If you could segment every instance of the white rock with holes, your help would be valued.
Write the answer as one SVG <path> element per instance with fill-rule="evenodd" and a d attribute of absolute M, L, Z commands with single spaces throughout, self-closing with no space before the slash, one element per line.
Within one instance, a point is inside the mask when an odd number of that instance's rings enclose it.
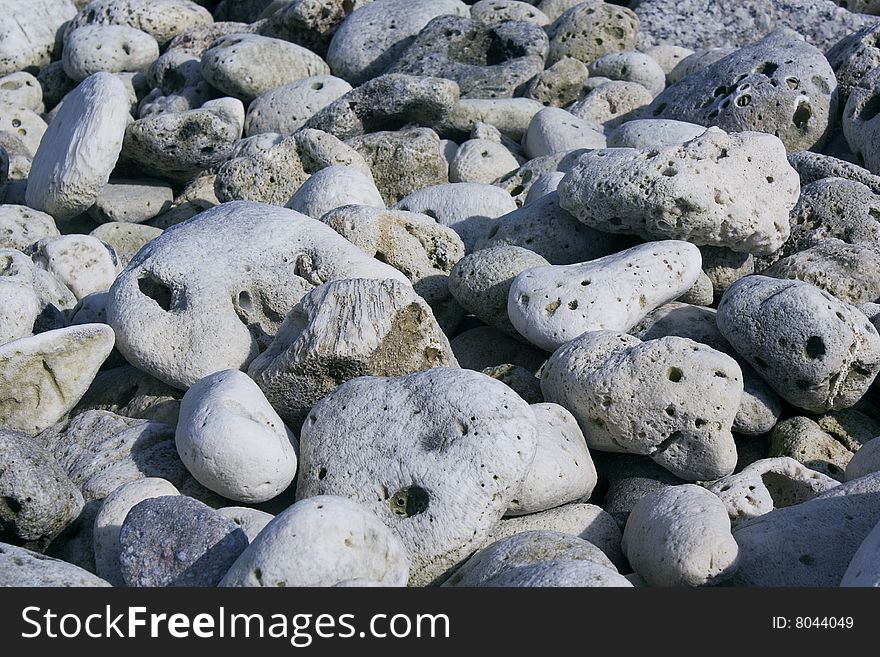
<path fill-rule="evenodd" d="M 28 206 L 49 213 L 59 221 L 69 219 L 86 210 L 93 204 L 107 182 L 120 154 L 126 127 L 130 119 L 128 92 L 123 82 L 115 75 L 108 73 L 98 73 L 86 79 L 66 97 L 62 108 L 53 120 L 45 134 L 33 162 L 28 182 L 26 197 Z"/>
<path fill-rule="evenodd" d="M 525 270 L 515 278 L 510 288 L 507 307 L 510 321 L 519 333 L 536 346 L 551 352 L 584 332 L 606 330 L 627 331 L 652 310 L 688 291 L 700 275 L 701 257 L 699 249 L 687 242 L 670 240 L 648 243 L 586 263 L 538 267 Z"/>
<path fill-rule="evenodd" d="M 797 172 L 788 164 L 785 147 L 779 139 L 769 134 L 750 132 L 728 134 L 713 126 L 696 138 L 681 145 L 635 149 L 609 149 L 593 151 L 580 156 L 558 188 L 561 206 L 589 226 L 607 232 L 634 234 L 647 239 L 683 239 L 699 245 L 724 246 L 738 252 L 766 255 L 780 248 L 790 234 L 788 215 L 799 199 L 800 184 Z"/>
<path fill-rule="evenodd" d="M 72 291 L 78 300 L 94 293 L 107 291 L 113 283 L 121 268 L 113 249 L 98 239 L 89 235 L 72 234 L 41 239 L 32 246 L 32 258 L 37 265 L 45 269 Z"/>
<path fill-rule="evenodd" d="M 17 281 L 0 278 L 0 344 L 31 335 L 34 330 L 34 324 L 43 307 L 41 300 L 33 288 Z"/>
<path fill-rule="evenodd" d="M 309 290 L 327 281 L 343 278 L 391 278 L 410 284 L 401 272 L 366 255 L 327 225 L 286 208 L 241 201 L 222 204 L 167 230 L 144 246 L 111 286 L 107 307 L 107 320 L 117 333 L 119 349 L 130 363 L 166 383 L 185 389 L 207 375 L 224 369 L 244 367 L 270 343 L 284 317 Z"/>
<path fill-rule="evenodd" d="M 880 371 L 880 334 L 863 313 L 826 292 L 805 282 L 757 276 L 747 276 L 737 281 L 726 291 L 719 304 L 716 319 L 720 331 L 729 342 L 787 402 L 817 414 L 850 407 L 864 395 Z"/>
<path fill-rule="evenodd" d="M 507 510 L 506 515 L 515 516 L 536 513 L 574 501 L 588 499 L 597 483 L 597 473 L 588 449 L 586 441 L 573 415 L 563 407 L 552 403 L 532 404 L 537 432 L 537 450 L 535 459 L 524 480 L 517 495 Z"/>
<path fill-rule="evenodd" d="M 484 543 L 488 534 L 513 501 L 536 455 L 535 415 L 529 405 L 505 384 L 477 372 L 452 368 L 437 368 L 398 378 L 362 377 L 345 382 L 313 408 L 301 432 L 300 472 L 297 484 L 297 500 L 325 494 L 345 496 L 360 502 L 400 536 L 411 558 L 411 584 L 429 584 Z"/>
<path fill-rule="evenodd" d="M 66 36 L 62 61 L 65 73 L 73 80 L 80 81 L 95 73 L 102 72 L 144 72 L 159 56 L 159 45 L 153 37 L 143 31 L 124 25 L 87 25 L 74 30 Z"/>
<path fill-rule="evenodd" d="M 363 506 L 343 497 L 321 495 L 302 500 L 291 506 L 269 522 L 232 566 L 219 585 L 229 587 L 328 587 L 347 581 L 364 579 L 383 586 L 405 586 L 410 573 L 406 548 L 395 534 Z"/>
<path fill-rule="evenodd" d="M 777 457 L 757 460 L 739 472 L 722 478 L 711 485 L 708 490 L 717 495 L 725 505 L 732 522 L 743 520 L 765 514 L 776 508 L 791 506 L 814 498 L 839 484 L 839 482 L 819 472 L 810 469 L 792 458 L 786 457 Z"/>
<path fill-rule="evenodd" d="M 517 169 L 520 165 L 519 161 L 504 145 L 485 139 L 472 139 L 463 143 L 458 149 L 449 167 L 449 179 L 451 183 L 464 182 L 490 184 L 507 174 Z"/>
<path fill-rule="evenodd" d="M 245 133 L 249 136 L 264 133 L 275 133 L 287 136 L 291 135 L 301 128 L 310 117 L 352 89 L 351 85 L 339 78 L 329 75 L 317 75 L 308 77 L 276 87 L 260 95 L 250 103 L 245 122 Z"/>
<path fill-rule="evenodd" d="M 637 502 L 627 521 L 623 536 L 622 547 L 634 570 L 651 586 L 700 586 L 720 583 L 734 574 L 738 564 L 739 550 L 733 535 L 725 506 L 715 495 L 700 486 L 686 484 L 677 486 L 668 486 L 647 495 Z"/>
<path fill-rule="evenodd" d="M 543 367 L 541 388 L 546 400 L 562 405 L 575 415 L 591 449 L 647 455 L 680 478 L 692 481 L 710 480 L 730 474 L 736 465 L 737 453 L 731 429 L 743 392 L 742 374 L 739 365 L 730 357 L 709 347 L 685 338 L 669 337 L 643 342 L 633 336 L 609 331 L 592 331 L 572 340 L 557 350 Z"/>
<path fill-rule="evenodd" d="M 191 387 L 183 397 L 175 437 L 178 452 L 184 464 L 197 481 L 209 489 L 235 501 L 254 503 L 267 501 L 277 496 L 289 486 L 296 474 L 298 445 L 294 436 L 268 402 L 257 384 L 240 370 L 225 370 L 206 377 Z"/>

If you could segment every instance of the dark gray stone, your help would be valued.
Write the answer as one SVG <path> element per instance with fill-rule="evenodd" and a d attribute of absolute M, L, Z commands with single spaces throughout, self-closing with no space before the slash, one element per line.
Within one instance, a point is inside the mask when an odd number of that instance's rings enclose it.
<path fill-rule="evenodd" d="M 439 124 L 452 110 L 459 98 L 458 84 L 446 79 L 396 74 L 388 74 L 373 79 L 354 89 L 313 115 L 303 127 L 318 129 L 343 139 L 381 130 L 396 130 L 411 124 L 430 127 Z"/>
<path fill-rule="evenodd" d="M 120 532 L 120 565 L 126 585 L 141 587 L 182 586 L 195 587 L 216 586 L 249 543 L 246 535 L 236 524 L 197 500 L 184 496 L 166 496 L 143 501 L 133 507 L 123 523 Z"/>
<path fill-rule="evenodd" d="M 529 81 L 543 70 L 549 46 L 546 34 L 541 27 L 527 21 L 509 21 L 495 25 L 457 16 L 448 15 L 432 19 L 403 54 L 387 71 L 451 79 L 458 83 L 462 98 L 504 98 L 514 96 Z"/>
<path fill-rule="evenodd" d="M 830 124 L 837 112 L 836 80 L 830 66 L 820 51 L 791 30 L 779 28 L 756 43 L 746 46 L 670 86 L 659 95 L 646 113 L 655 118 L 668 118 L 710 126 L 717 126 L 729 132 L 756 131 L 773 134 L 781 139 L 790 152 L 822 147 L 826 139 Z"/>

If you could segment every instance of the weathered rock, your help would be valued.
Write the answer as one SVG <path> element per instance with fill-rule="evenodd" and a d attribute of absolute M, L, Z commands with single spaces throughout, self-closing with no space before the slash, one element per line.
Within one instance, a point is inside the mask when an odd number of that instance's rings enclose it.
<path fill-rule="evenodd" d="M 298 502 L 272 520 L 241 555 L 220 582 L 220 586 L 249 587 L 318 587 L 333 586 L 343 581 L 365 578 L 374 582 L 376 586 L 405 586 L 408 579 L 408 559 L 405 547 L 394 533 L 362 506 L 346 498 L 320 494 Z"/>
<path fill-rule="evenodd" d="M 109 73 L 98 73 L 83 81 L 65 100 L 63 106 L 47 131 L 35 156 L 29 177 L 26 197 L 28 206 L 48 213 L 60 221 L 69 219 L 86 210 L 95 202 L 106 184 L 120 154 L 127 123 L 130 117 L 128 111 L 128 94 L 119 78 Z"/>
<path fill-rule="evenodd" d="M 37 0 L 23 4 L 17 0 L 4 0 L 0 5 L 0 75 L 29 69 L 38 70 L 51 62 L 53 53 L 56 49 L 57 34 L 64 24 L 76 14 L 76 8 L 70 0 Z"/>
<path fill-rule="evenodd" d="M 294 428 L 299 428 L 314 405 L 344 382 L 362 376 L 400 376 L 435 367 L 455 367 L 457 363 L 447 340 L 426 303 L 407 286 L 395 280 L 354 279 L 331 282 L 306 295 L 285 318 L 273 343 L 251 363 L 247 372 L 257 382 L 281 417 Z"/>
<path fill-rule="evenodd" d="M 818 413 L 850 407 L 863 396 L 880 369 L 880 337 L 874 327 L 861 312 L 827 293 L 804 282 L 773 279 L 762 276 L 747 276 L 728 288 L 718 307 L 717 320 L 719 329 L 731 344 L 780 395 L 790 403 L 809 411 Z"/>
<path fill-rule="evenodd" d="M 707 489 L 718 496 L 725 505 L 731 521 L 735 523 L 759 516 L 778 508 L 793 506 L 815 498 L 826 491 L 840 484 L 837 481 L 817 471 L 809 469 L 794 459 L 787 457 L 777 457 L 757 460 L 741 471 L 718 480 Z"/>
<path fill-rule="evenodd" d="M 290 210 L 245 202 L 232 202 L 208 211 L 196 220 L 171 228 L 145 246 L 113 284 L 108 302 L 108 320 L 118 333 L 120 351 L 142 370 L 174 386 L 185 388 L 209 373 L 223 369 L 244 367 L 272 340 L 283 317 L 312 288 L 331 279 L 361 277 L 393 278 L 409 283 L 400 272 L 369 257 L 325 225 Z M 224 276 L 204 277 L 206 271 L 224 271 Z M 143 332 L 143 325 L 156 326 L 155 331 Z"/>
<path fill-rule="evenodd" d="M 769 133 L 778 137 L 790 152 L 821 148 L 837 111 L 836 80 L 833 71 L 821 51 L 805 42 L 799 34 L 787 29 L 780 29 L 670 86 L 655 99 L 650 111 L 653 116 L 682 120 L 709 126 L 717 126 L 729 132 L 756 131 Z"/>
<path fill-rule="evenodd" d="M 352 89 L 351 85 L 339 78 L 328 75 L 316 75 L 278 86 L 261 94 L 250 103 L 245 122 L 245 134 L 250 136 L 262 133 L 277 133 L 285 136 L 294 134 L 313 115 Z"/>
<path fill-rule="evenodd" d="M 730 134 L 713 127 L 685 145 L 662 148 L 598 150 L 581 155 L 558 189 L 561 206 L 589 226 L 609 232 L 636 234 L 646 239 L 686 239 L 698 245 L 725 246 L 737 251 L 764 254 L 773 252 L 783 244 L 789 235 L 788 212 L 796 204 L 800 187 L 797 173 L 788 165 L 782 143 L 773 136 L 747 132 Z"/>
<path fill-rule="evenodd" d="M 548 61 L 551 65 L 566 57 L 570 57 L 588 63 L 608 53 L 634 50 L 639 26 L 639 18 L 631 10 L 597 0 L 590 0 L 577 4 L 560 15 L 548 29 L 550 36 L 550 47 Z"/>
<path fill-rule="evenodd" d="M 534 415 L 530 407 L 505 385 L 479 373 L 456 369 L 440 368 L 395 379 L 363 377 L 345 383 L 318 403 L 309 415 L 301 435 L 300 474 L 297 486 L 297 499 L 329 494 L 346 496 L 360 502 L 399 534 L 411 558 L 411 584 L 428 584 L 483 543 L 486 536 L 511 503 L 536 454 Z"/>
<path fill-rule="evenodd" d="M 164 45 L 176 36 L 189 28 L 210 25 L 213 21 L 210 11 L 189 0 L 91 0 L 68 24 L 66 28 L 68 32 L 84 25 L 125 25 L 139 29 L 153 36 L 160 45 Z"/>
<path fill-rule="evenodd" d="M 0 528 L 29 544 L 45 546 L 76 519 L 83 507 L 83 497 L 51 454 L 46 451 L 39 442 L 26 435 L 13 431 L 1 430 L 0 435 L 0 463 L 4 464 L 0 470 Z"/>
<path fill-rule="evenodd" d="M 690 481 L 713 479 L 732 473 L 736 462 L 736 449 L 731 429 L 742 394 L 742 374 L 736 362 L 726 355 L 688 339 L 671 337 L 645 342 L 628 335 L 609 331 L 594 331 L 575 338 L 558 349 L 544 366 L 541 377 L 545 399 L 564 406 L 576 417 L 591 449 L 647 455 L 674 474 Z"/>
<path fill-rule="evenodd" d="M 155 39 L 141 30 L 122 25 L 88 25 L 73 30 L 65 38 L 63 61 L 64 70 L 72 80 L 81 81 L 95 73 L 102 72 L 116 73 L 127 72 L 144 72 L 159 56 L 159 48 Z"/>
<path fill-rule="evenodd" d="M 99 587 L 112 586 L 108 582 L 79 567 L 62 560 L 54 559 L 21 547 L 0 543 L 0 581 L 6 587 Z"/>
<path fill-rule="evenodd" d="M 837 480 L 843 480 L 845 468 L 854 454 L 812 420 L 801 415 L 785 420 L 776 425 L 770 435 L 769 455 L 773 457 L 789 457 L 820 473 Z"/>
<path fill-rule="evenodd" d="M 700 259 L 698 249 L 689 243 L 670 240 L 645 244 L 586 263 L 538 267 L 525 270 L 516 277 L 509 289 L 507 311 L 511 323 L 519 333 L 537 347 L 551 351 L 586 331 L 627 331 L 649 312 L 686 292 L 698 278 Z"/>
<path fill-rule="evenodd" d="M 14 340 L 0 346 L 0 420 L 5 428 L 33 435 L 57 422 L 80 400 L 113 347 L 114 341 L 113 331 L 104 324 L 88 324 L 80 326 L 60 329 Z"/>

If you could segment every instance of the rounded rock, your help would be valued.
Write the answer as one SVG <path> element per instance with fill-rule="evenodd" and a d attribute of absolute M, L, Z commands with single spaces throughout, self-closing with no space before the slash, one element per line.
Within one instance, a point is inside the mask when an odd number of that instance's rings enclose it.
<path fill-rule="evenodd" d="M 64 46 L 63 61 L 64 70 L 72 80 L 81 81 L 95 73 L 144 72 L 159 56 L 159 46 L 155 39 L 145 32 L 123 25 L 89 25 L 75 29 L 67 35 Z"/>

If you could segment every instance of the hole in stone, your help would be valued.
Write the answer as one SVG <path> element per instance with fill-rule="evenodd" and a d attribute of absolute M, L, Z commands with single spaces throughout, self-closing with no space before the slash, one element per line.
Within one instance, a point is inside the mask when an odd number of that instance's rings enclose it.
<path fill-rule="evenodd" d="M 667 372 L 667 378 L 672 382 L 680 382 L 683 377 L 683 373 L 681 369 L 677 367 L 670 367 Z"/>
<path fill-rule="evenodd" d="M 770 62 L 765 62 L 755 67 L 754 72 L 758 74 L 762 74 L 768 77 L 772 76 L 779 67 L 779 66 L 774 63 Z"/>
<path fill-rule="evenodd" d="M 319 469 L 317 476 L 318 479 L 321 480 L 325 479 L 327 475 L 327 469 L 323 467 Z"/>
<path fill-rule="evenodd" d="M 249 312 L 253 309 L 253 305 L 251 295 L 246 291 L 242 291 L 238 296 L 238 306 L 243 310 Z"/>
<path fill-rule="evenodd" d="M 418 486 L 414 485 L 400 490 L 392 495 L 389 503 L 392 511 L 395 515 L 403 517 L 411 517 L 422 513 L 427 510 L 429 503 L 429 496 L 426 490 Z"/>
<path fill-rule="evenodd" d="M 138 281 L 138 287 L 143 294 L 156 302 L 164 311 L 169 311 L 171 307 L 172 295 L 171 288 L 147 272 Z"/>
<path fill-rule="evenodd" d="M 791 89 L 798 89 L 800 82 L 798 78 L 793 76 L 788 76 L 785 81 L 787 86 Z"/>
<path fill-rule="evenodd" d="M 876 94 L 867 101 L 862 108 L 859 114 L 860 121 L 869 121 L 876 117 L 879 112 L 880 114 L 880 94 Z"/>
<path fill-rule="evenodd" d="M 826 348 L 824 342 L 820 336 L 812 336 L 806 341 L 805 349 L 808 356 L 813 359 L 822 357 L 826 352 Z"/>
<path fill-rule="evenodd" d="M 0 503 L 4 504 L 9 510 L 13 514 L 17 514 L 21 511 L 22 507 L 20 503 L 15 499 L 11 497 L 0 497 Z"/>
<path fill-rule="evenodd" d="M 745 107 L 751 104 L 751 95 L 746 94 L 739 96 L 736 100 L 736 105 L 739 107 Z"/>
<path fill-rule="evenodd" d="M 792 118 L 792 122 L 798 129 L 804 129 L 807 125 L 812 115 L 812 109 L 808 102 L 801 102 L 798 106 Z"/>
<path fill-rule="evenodd" d="M 312 90 L 319 90 L 323 89 L 324 85 L 322 82 L 314 82 L 310 84 Z"/>

